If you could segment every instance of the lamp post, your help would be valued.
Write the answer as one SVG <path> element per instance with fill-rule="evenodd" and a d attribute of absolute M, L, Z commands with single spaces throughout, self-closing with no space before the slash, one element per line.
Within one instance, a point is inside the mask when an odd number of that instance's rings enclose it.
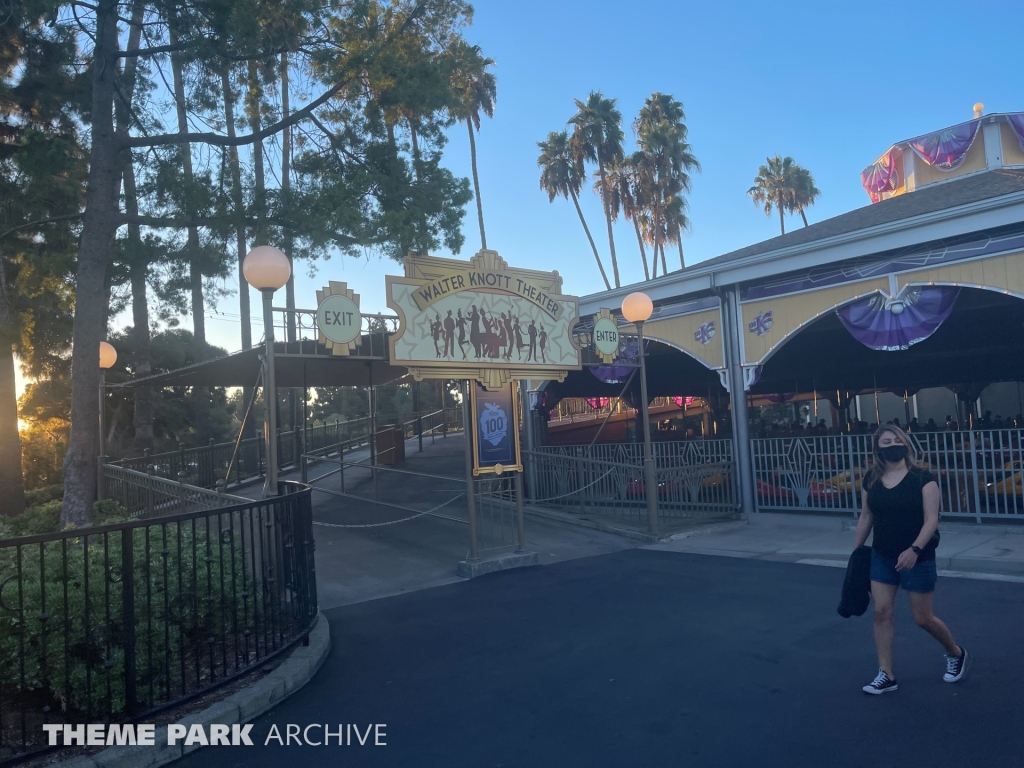
<path fill-rule="evenodd" d="M 286 284 L 291 274 L 290 260 L 282 251 L 272 246 L 258 246 L 250 251 L 243 261 L 243 274 L 248 284 L 260 290 L 262 295 L 265 342 L 264 365 L 264 385 L 266 410 L 265 433 L 267 452 L 267 467 L 264 497 L 276 495 L 278 463 L 276 393 L 274 353 L 273 310 L 272 303 L 274 292 Z"/>
<path fill-rule="evenodd" d="M 652 448 L 649 425 L 648 402 L 643 333 L 643 325 L 653 313 L 653 302 L 647 295 L 641 292 L 629 293 L 623 300 L 621 307 L 623 318 L 637 327 L 638 351 L 640 362 L 641 400 L 641 411 L 644 435 L 644 457 L 643 461 L 649 529 L 651 533 L 658 533 L 658 505 L 656 471 Z"/>
<path fill-rule="evenodd" d="M 103 469 L 105 462 L 105 430 L 104 407 L 105 372 L 115 364 L 117 359 L 116 349 L 106 341 L 101 341 L 99 347 L 99 362 L 100 374 L 98 390 L 99 420 L 99 439 L 98 443 L 99 449 L 97 463 L 97 500 L 103 500 Z"/>

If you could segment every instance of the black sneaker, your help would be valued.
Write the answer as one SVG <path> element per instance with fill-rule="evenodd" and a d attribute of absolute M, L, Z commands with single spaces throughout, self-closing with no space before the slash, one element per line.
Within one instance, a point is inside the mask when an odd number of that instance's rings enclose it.
<path fill-rule="evenodd" d="M 965 647 L 961 646 L 961 655 L 958 657 L 946 655 L 946 671 L 943 678 L 945 682 L 952 683 L 957 682 L 962 679 L 966 673 L 968 664 L 968 655 Z"/>
<path fill-rule="evenodd" d="M 889 676 L 884 670 L 880 669 L 876 677 L 871 684 L 864 686 L 862 690 L 866 693 L 876 695 L 894 691 L 898 689 L 897 681 Z"/>

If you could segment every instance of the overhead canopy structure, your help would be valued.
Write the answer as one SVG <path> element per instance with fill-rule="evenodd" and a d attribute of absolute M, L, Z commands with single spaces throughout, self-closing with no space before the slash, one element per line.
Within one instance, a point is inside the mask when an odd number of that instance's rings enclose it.
<path fill-rule="evenodd" d="M 375 386 L 394 382 L 408 374 L 405 367 L 391 365 L 388 360 L 347 356 L 337 356 L 288 351 L 288 344 L 275 344 L 275 368 L 276 386 L 284 387 Z M 131 388 L 143 386 L 160 387 L 182 387 L 205 386 L 242 387 L 254 385 L 262 365 L 262 349 L 253 348 L 164 373 L 129 381 L 121 386 Z"/>

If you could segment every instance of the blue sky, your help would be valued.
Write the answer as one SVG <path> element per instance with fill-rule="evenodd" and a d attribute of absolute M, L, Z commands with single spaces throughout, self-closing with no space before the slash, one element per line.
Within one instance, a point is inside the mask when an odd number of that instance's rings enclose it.
<path fill-rule="evenodd" d="M 987 111 L 1024 111 L 1024 49 L 1020 36 L 1024 14 L 1021 2 L 843 3 L 798 2 L 636 3 L 484 0 L 476 4 L 475 22 L 465 35 L 497 62 L 498 96 L 494 120 L 485 121 L 476 143 L 489 245 L 515 266 L 560 270 L 568 293 L 583 295 L 602 288 L 587 241 L 570 201 L 549 202 L 538 186 L 537 141 L 563 126 L 574 110 L 572 101 L 598 89 L 619 102 L 629 147 L 636 140 L 628 129 L 644 98 L 654 91 L 669 92 L 684 103 L 692 148 L 703 166 L 690 195 L 692 230 L 683 240 L 689 264 L 777 235 L 779 222 L 756 209 L 745 193 L 766 155 L 787 154 L 812 171 L 823 196 L 807 215 L 812 223 L 869 204 L 858 173 L 895 142 L 969 119 L 974 102 L 983 101 Z M 319 274 L 311 280 L 300 263 L 297 285 L 298 306 L 315 307 L 314 291 L 329 279 L 346 280 L 363 298 L 364 311 L 384 311 L 384 274 L 401 272 L 398 263 L 336 258 L 318 265 Z M 641 280 L 642 271 L 632 225 L 622 222 L 614 230 L 624 284 Z M 453 128 L 444 161 L 457 175 L 470 176 L 468 140 L 462 125 Z M 597 195 L 586 190 L 581 202 L 609 274 L 607 236 Z M 210 318 L 207 324 L 209 341 L 232 350 L 238 349 L 238 320 Z M 467 243 L 459 257 L 468 258 L 480 245 L 473 202 L 463 223 Z M 221 310 L 237 315 L 236 299 L 223 300 Z M 670 268 L 678 267 L 677 256 L 668 251 Z M 787 220 L 787 228 L 802 226 L 798 218 Z"/>

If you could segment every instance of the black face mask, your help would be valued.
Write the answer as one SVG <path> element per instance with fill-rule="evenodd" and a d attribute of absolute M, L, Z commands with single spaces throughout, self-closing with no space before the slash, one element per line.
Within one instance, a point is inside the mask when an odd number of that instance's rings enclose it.
<path fill-rule="evenodd" d="M 886 462 L 893 463 L 897 463 L 906 459 L 908 455 L 908 448 L 904 445 L 898 444 L 879 448 L 878 453 L 881 459 Z"/>

